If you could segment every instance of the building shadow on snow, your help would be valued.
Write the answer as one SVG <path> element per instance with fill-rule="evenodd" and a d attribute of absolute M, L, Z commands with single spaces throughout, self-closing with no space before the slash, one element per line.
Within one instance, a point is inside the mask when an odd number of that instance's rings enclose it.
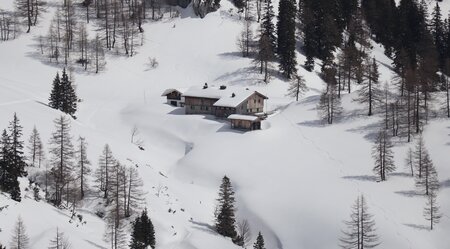
<path fill-rule="evenodd" d="M 174 115 L 185 115 L 185 113 L 184 108 L 176 108 L 174 109 L 167 114 Z"/>

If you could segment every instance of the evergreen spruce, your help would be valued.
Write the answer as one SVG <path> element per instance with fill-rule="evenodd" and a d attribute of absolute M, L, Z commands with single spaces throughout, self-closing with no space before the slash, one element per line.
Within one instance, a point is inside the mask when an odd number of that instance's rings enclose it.
<path fill-rule="evenodd" d="M 267 0 L 266 2 L 265 11 L 262 18 L 261 29 L 261 37 L 265 36 L 268 39 L 272 53 L 275 53 L 277 40 L 275 33 L 276 33 L 275 26 L 273 23 L 273 20 L 275 16 L 271 0 Z"/>
<path fill-rule="evenodd" d="M 297 71 L 296 66 L 297 66 L 296 55 L 295 53 L 296 49 L 296 42 L 295 31 L 296 27 L 295 23 L 296 11 L 296 5 L 295 1 L 291 0 L 281 0 L 279 4 L 279 10 L 277 27 L 278 39 L 278 45 L 277 50 L 280 60 L 280 69 L 286 78 L 290 79 L 294 76 Z"/>
<path fill-rule="evenodd" d="M 262 235 L 260 231 L 257 237 L 256 241 L 253 247 L 255 249 L 265 249 L 265 245 L 263 236 Z"/>
<path fill-rule="evenodd" d="M 65 68 L 64 67 L 61 78 L 58 72 L 53 82 L 52 90 L 50 95 L 49 102 L 49 106 L 55 109 L 59 110 L 72 116 L 74 115 L 77 109 L 77 103 L 78 101 L 72 81 L 70 80 Z"/>
<path fill-rule="evenodd" d="M 6 191 L 10 193 L 12 199 L 16 201 L 21 201 L 21 192 L 18 179 L 20 177 L 27 176 L 27 172 L 25 170 L 26 164 L 23 149 L 23 141 L 21 141 L 22 131 L 22 127 L 20 124 L 16 114 L 15 113 L 13 119 L 10 123 L 8 128 L 9 134 L 4 131 L 2 138 L 2 160 L 3 188 Z"/>
<path fill-rule="evenodd" d="M 59 73 L 57 73 L 55 78 L 53 81 L 52 89 L 51 92 L 49 100 L 49 106 L 54 109 L 60 110 L 62 101 L 61 91 L 62 86 L 61 85 L 61 81 L 59 75 Z"/>
<path fill-rule="evenodd" d="M 222 183 L 220 187 L 219 194 L 217 210 L 216 221 L 216 229 L 218 233 L 224 236 L 232 238 L 236 238 L 237 234 L 235 227 L 235 213 L 234 202 L 235 204 L 234 192 L 230 180 L 227 176 L 223 176 Z"/>
<path fill-rule="evenodd" d="M 62 74 L 61 81 L 61 97 L 62 101 L 61 104 L 61 108 L 60 110 L 72 116 L 73 116 L 77 109 L 77 101 L 78 101 L 72 81 L 70 80 L 68 75 L 64 67 Z"/>
<path fill-rule="evenodd" d="M 147 209 L 144 209 L 141 215 L 136 218 L 132 225 L 132 230 L 130 246 L 131 249 L 146 249 L 149 245 L 151 248 L 155 248 L 155 234 L 154 227 L 147 213 Z"/>
<path fill-rule="evenodd" d="M 7 129 L 4 129 L 1 136 L 0 141 L 0 189 L 4 191 L 9 191 L 11 187 L 10 164 L 11 166 L 12 160 L 12 159 L 10 147 L 10 138 L 6 130 Z"/>

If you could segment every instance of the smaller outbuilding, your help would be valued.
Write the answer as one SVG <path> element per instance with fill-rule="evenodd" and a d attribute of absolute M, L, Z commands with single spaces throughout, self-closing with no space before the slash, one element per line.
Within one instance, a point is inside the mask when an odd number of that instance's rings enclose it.
<path fill-rule="evenodd" d="M 259 117 L 250 115 L 233 114 L 227 117 L 230 120 L 231 124 L 231 128 L 235 129 L 252 130 L 260 130 L 261 128 L 261 120 Z"/>
<path fill-rule="evenodd" d="M 166 89 L 161 96 L 165 96 L 167 99 L 167 104 L 178 107 L 184 107 L 185 101 L 185 100 L 184 96 L 182 96 L 185 90 L 181 89 Z"/>

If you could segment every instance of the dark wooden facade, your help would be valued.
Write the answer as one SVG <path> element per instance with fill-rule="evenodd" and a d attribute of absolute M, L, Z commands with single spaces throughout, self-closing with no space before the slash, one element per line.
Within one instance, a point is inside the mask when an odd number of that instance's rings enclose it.
<path fill-rule="evenodd" d="M 230 115 L 234 114 L 253 115 L 264 111 L 264 102 L 267 97 L 257 92 L 256 92 L 240 103 L 235 106 L 226 106 L 214 105 L 220 99 L 214 98 L 195 97 L 189 96 L 184 96 L 185 114 L 208 114 L 216 116 L 222 118 L 226 118 Z"/>
<path fill-rule="evenodd" d="M 231 128 L 235 129 L 252 130 L 260 130 L 261 128 L 261 122 L 259 119 L 255 121 L 247 120 L 234 119 L 230 120 L 231 124 Z"/>

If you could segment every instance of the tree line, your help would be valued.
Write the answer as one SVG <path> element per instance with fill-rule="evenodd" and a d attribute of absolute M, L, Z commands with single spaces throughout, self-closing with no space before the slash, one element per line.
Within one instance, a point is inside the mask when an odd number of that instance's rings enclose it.
<path fill-rule="evenodd" d="M 0 141 L 0 190 L 10 194 L 12 200 L 21 202 L 21 191 L 19 183 L 19 178 L 27 176 L 27 167 L 35 167 L 39 169 L 36 173 L 28 176 L 30 181 L 39 186 L 34 189 L 35 199 L 39 200 L 41 195 L 38 191 L 43 190 L 44 199 L 59 208 L 69 210 L 75 218 L 77 209 L 83 200 L 90 194 L 104 199 L 104 212 L 97 214 L 106 220 L 106 230 L 105 239 L 110 242 L 111 248 L 122 248 L 127 244 L 126 237 L 128 224 L 131 218 L 136 217 L 132 224 L 132 238 L 130 242 L 131 248 L 144 248 L 149 245 L 155 246 L 154 229 L 146 209 L 143 210 L 144 201 L 143 197 L 144 193 L 142 189 L 143 183 L 135 166 L 128 167 L 122 164 L 113 156 L 109 145 L 105 145 L 103 152 L 99 159 L 97 171 L 92 172 L 91 163 L 88 158 L 87 149 L 88 144 L 85 138 L 80 136 L 75 142 L 71 134 L 71 123 L 69 118 L 63 115 L 54 120 L 55 129 L 49 140 L 48 147 L 48 160 L 38 129 L 34 127 L 29 138 L 28 155 L 25 155 L 22 128 L 19 119 L 15 113 L 7 129 L 3 131 Z M 95 185 L 90 187 L 91 177 L 95 178 Z M 65 248 L 63 247 L 48 247 L 52 248 Z"/>

